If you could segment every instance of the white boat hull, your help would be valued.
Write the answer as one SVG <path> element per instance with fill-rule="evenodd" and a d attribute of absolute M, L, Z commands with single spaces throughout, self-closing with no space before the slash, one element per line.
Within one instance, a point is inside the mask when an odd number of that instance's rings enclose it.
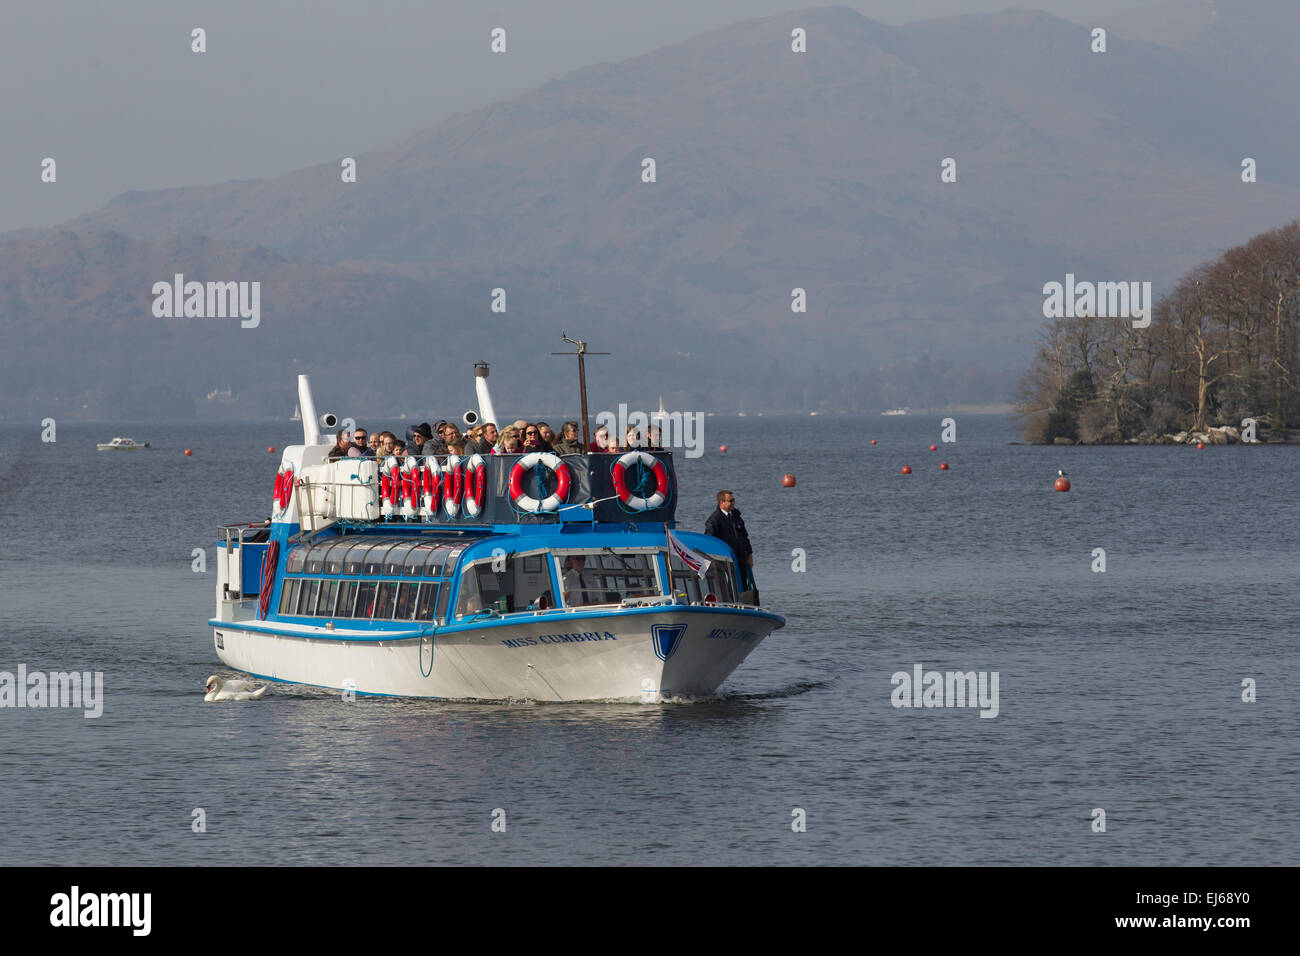
<path fill-rule="evenodd" d="M 679 605 L 601 615 L 562 615 L 417 636 L 396 637 L 392 640 L 321 638 L 317 628 L 301 628 L 299 634 L 273 633 L 258 621 L 213 622 L 217 655 L 230 667 L 262 678 L 376 695 L 479 700 L 525 699 L 547 701 L 638 700 L 709 696 L 782 620 L 774 615 Z"/>

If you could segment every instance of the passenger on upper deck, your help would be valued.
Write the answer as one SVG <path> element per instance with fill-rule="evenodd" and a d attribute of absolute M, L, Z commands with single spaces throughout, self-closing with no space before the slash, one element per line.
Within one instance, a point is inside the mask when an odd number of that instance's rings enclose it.
<path fill-rule="evenodd" d="M 601 426 L 596 429 L 588 450 L 591 453 L 603 453 L 610 452 L 608 429 L 606 426 Z"/>
<path fill-rule="evenodd" d="M 509 426 L 502 431 L 497 447 L 500 454 L 519 454 L 522 448 L 522 442 L 520 438 L 518 430 L 513 426 Z"/>
<path fill-rule="evenodd" d="M 385 457 L 392 454 L 396 440 L 396 436 L 392 433 L 388 431 L 382 431 L 379 437 L 379 449 L 377 453 L 378 457 Z"/>
<path fill-rule="evenodd" d="M 453 422 L 449 422 L 444 426 L 443 433 L 444 441 L 447 447 L 447 453 L 462 456 L 464 455 L 465 443 L 458 427 Z"/>
<path fill-rule="evenodd" d="M 367 433 L 365 429 L 361 427 L 354 428 L 352 443 L 347 452 L 349 458 L 363 458 L 374 457 L 373 445 L 367 445 Z"/>
<path fill-rule="evenodd" d="M 535 452 L 548 452 L 552 451 L 551 445 L 541 438 L 538 426 L 529 424 L 526 427 L 523 433 L 523 450 L 525 454 Z"/>
<path fill-rule="evenodd" d="M 368 445 L 371 456 L 375 456 L 378 454 L 379 444 L 379 433 L 370 434 Z"/>
<path fill-rule="evenodd" d="M 557 438 L 553 430 L 549 424 L 544 421 L 538 421 L 537 426 L 540 439 L 548 445 L 553 452 Z"/>
<path fill-rule="evenodd" d="M 412 454 L 419 454 L 423 446 L 431 435 L 431 430 L 427 423 L 422 423 L 406 428 L 406 444 L 408 452 Z"/>
<path fill-rule="evenodd" d="M 583 453 L 579 432 L 579 427 L 577 421 L 565 421 L 562 427 L 562 437 L 553 444 L 555 452 L 560 455 L 574 455 Z"/>
<path fill-rule="evenodd" d="M 434 424 L 431 436 L 423 445 L 421 452 L 424 456 L 443 455 L 447 454 L 446 444 L 443 438 L 443 431 L 447 423 L 443 420 L 438 420 Z"/>
<path fill-rule="evenodd" d="M 333 461 L 348 455 L 350 440 L 348 431 L 344 430 L 340 430 L 336 435 L 336 444 L 331 449 L 328 455 L 328 460 Z"/>
<path fill-rule="evenodd" d="M 481 439 L 482 429 L 482 425 L 476 425 L 466 429 L 463 434 L 464 444 L 466 451 L 466 455 L 474 454 L 473 449 Z"/>
<path fill-rule="evenodd" d="M 468 434 L 469 440 L 466 444 L 465 451 L 467 455 L 477 454 L 482 455 L 488 455 L 493 453 L 493 447 L 497 438 L 496 427 L 494 423 L 488 422 L 475 427 Z"/>

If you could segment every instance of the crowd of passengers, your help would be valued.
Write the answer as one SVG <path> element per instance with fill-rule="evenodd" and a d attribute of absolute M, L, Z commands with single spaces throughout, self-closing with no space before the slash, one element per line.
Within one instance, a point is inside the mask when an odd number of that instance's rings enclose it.
<path fill-rule="evenodd" d="M 583 454 L 578 422 L 565 421 L 558 439 L 550 425 L 543 421 L 532 423 L 519 420 L 499 431 L 495 423 L 489 422 L 476 425 L 463 434 L 454 422 L 440 420 L 434 426 L 424 423 L 408 427 L 404 439 L 387 430 L 373 434 L 360 426 L 350 434 L 343 429 L 336 434 L 336 442 L 329 454 L 330 460 L 346 457 L 360 458 L 373 457 L 382 459 L 392 455 L 400 460 L 409 456 L 443 456 L 454 454 L 463 458 L 474 455 L 528 454 L 534 452 L 551 452 L 558 455 Z M 610 453 L 619 454 L 636 449 L 655 451 L 661 450 L 659 429 L 653 425 L 643 432 L 635 427 L 628 428 L 622 445 L 610 440 L 608 429 L 603 426 L 597 429 L 587 449 L 588 454 Z"/>

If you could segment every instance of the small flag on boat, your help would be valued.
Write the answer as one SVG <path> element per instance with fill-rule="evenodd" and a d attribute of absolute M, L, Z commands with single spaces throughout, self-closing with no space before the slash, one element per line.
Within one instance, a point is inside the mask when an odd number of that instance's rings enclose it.
<path fill-rule="evenodd" d="M 676 537 L 670 529 L 666 529 L 668 545 L 671 556 L 675 556 L 690 569 L 696 572 L 699 577 L 703 580 L 711 563 L 708 559 L 689 548 Z"/>

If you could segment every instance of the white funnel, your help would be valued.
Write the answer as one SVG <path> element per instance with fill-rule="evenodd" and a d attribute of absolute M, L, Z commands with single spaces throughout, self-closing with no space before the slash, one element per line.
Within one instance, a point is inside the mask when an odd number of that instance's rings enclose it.
<path fill-rule="evenodd" d="M 487 383 L 487 377 L 489 373 L 488 363 L 479 362 L 474 365 L 475 382 L 480 422 L 491 422 L 497 425 L 500 430 L 502 423 L 496 418 Z"/>
<path fill-rule="evenodd" d="M 304 445 L 316 445 L 321 443 L 317 415 L 312 394 L 308 375 L 301 373 L 298 377 L 298 389 L 304 436 Z"/>

